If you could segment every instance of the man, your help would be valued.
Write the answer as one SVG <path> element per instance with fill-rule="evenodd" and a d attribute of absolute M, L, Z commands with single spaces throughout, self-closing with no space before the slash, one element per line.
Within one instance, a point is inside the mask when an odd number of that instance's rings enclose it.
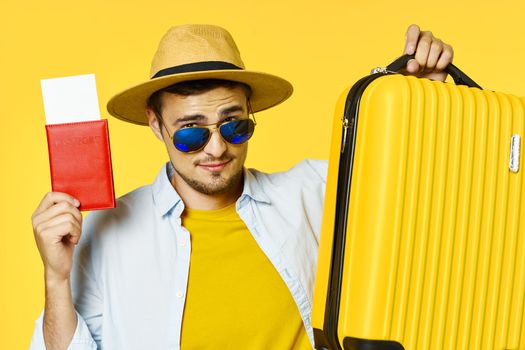
<path fill-rule="evenodd" d="M 32 344 L 33 349 L 177 349 L 312 349 L 311 305 L 326 172 L 326 162 L 304 161 L 285 173 L 267 174 L 244 168 L 248 142 L 256 124 L 253 114 L 282 102 L 292 94 L 292 85 L 279 77 L 245 70 L 237 48 L 229 33 L 219 27 L 202 25 L 172 27 L 163 38 L 153 60 L 150 80 L 116 95 L 108 104 L 108 111 L 118 118 L 138 124 L 148 124 L 157 138 L 165 143 L 170 160 L 162 169 L 152 185 L 142 187 L 120 198 L 116 209 L 94 212 L 82 223 L 78 200 L 64 193 L 47 193 L 32 217 L 36 242 L 45 267 L 46 303 L 44 313 L 37 323 Z M 405 53 L 416 53 L 416 59 L 409 62 L 406 71 L 435 79 L 445 79 L 443 70 L 452 59 L 452 48 L 414 25 L 407 30 Z"/>

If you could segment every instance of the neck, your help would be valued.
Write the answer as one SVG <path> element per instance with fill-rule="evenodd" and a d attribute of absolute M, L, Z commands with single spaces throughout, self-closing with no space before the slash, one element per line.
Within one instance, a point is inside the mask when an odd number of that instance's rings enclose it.
<path fill-rule="evenodd" d="M 208 210 L 220 209 L 236 202 L 242 193 L 243 187 L 243 181 L 242 176 L 233 188 L 224 193 L 216 194 L 206 194 L 196 190 L 189 185 L 175 172 L 171 178 L 171 182 L 177 192 L 183 201 L 186 207 L 191 209 Z"/>

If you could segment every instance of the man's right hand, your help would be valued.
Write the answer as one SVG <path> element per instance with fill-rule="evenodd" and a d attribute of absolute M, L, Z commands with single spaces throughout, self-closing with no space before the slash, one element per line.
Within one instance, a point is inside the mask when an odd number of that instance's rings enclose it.
<path fill-rule="evenodd" d="M 44 266 L 46 282 L 64 281 L 69 279 L 72 266 L 72 258 L 75 245 L 79 242 L 81 234 L 82 216 L 78 208 L 80 204 L 78 200 L 65 193 L 55 192 L 50 192 L 45 195 L 32 216 L 32 224 L 37 246 L 43 262 Z"/>
<path fill-rule="evenodd" d="M 75 331 L 77 323 L 77 318 L 72 299 L 70 283 L 70 276 L 72 268 L 72 259 L 75 246 L 79 241 L 81 234 L 82 216 L 78 208 L 80 204 L 78 200 L 67 194 L 56 192 L 51 192 L 46 194 L 32 216 L 32 224 L 36 242 L 44 264 L 46 297 L 43 327 L 43 333 L 46 349 L 51 350 L 59 350 L 68 348 Z"/>

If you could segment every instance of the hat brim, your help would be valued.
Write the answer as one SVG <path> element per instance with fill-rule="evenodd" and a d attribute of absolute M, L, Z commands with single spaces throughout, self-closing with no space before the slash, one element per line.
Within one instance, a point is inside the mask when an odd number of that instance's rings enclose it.
<path fill-rule="evenodd" d="M 155 92 L 171 85 L 181 82 L 186 81 L 206 79 L 218 79 L 234 81 L 244 83 L 250 86 L 252 93 L 250 97 L 250 102 L 253 112 L 258 112 L 274 106 L 282 102 L 292 95 L 293 89 L 292 85 L 286 80 L 276 76 L 266 73 L 242 70 L 218 70 L 216 71 L 203 71 L 177 74 L 156 78 L 127 89 L 119 93 L 109 100 L 107 107 L 108 112 L 115 117 L 124 121 L 142 125 L 148 125 L 146 113 L 147 101 L 150 96 Z"/>

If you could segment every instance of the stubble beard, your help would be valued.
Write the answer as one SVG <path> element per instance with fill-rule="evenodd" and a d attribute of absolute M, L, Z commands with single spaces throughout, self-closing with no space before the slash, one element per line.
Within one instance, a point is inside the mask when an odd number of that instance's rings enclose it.
<path fill-rule="evenodd" d="M 242 166 L 238 171 L 228 178 L 224 178 L 220 173 L 211 173 L 212 180 L 206 183 L 199 181 L 187 176 L 175 168 L 175 170 L 180 177 L 193 189 L 203 194 L 208 195 L 215 195 L 224 194 L 233 190 L 238 186 L 242 179 L 243 175 L 243 171 Z"/>

